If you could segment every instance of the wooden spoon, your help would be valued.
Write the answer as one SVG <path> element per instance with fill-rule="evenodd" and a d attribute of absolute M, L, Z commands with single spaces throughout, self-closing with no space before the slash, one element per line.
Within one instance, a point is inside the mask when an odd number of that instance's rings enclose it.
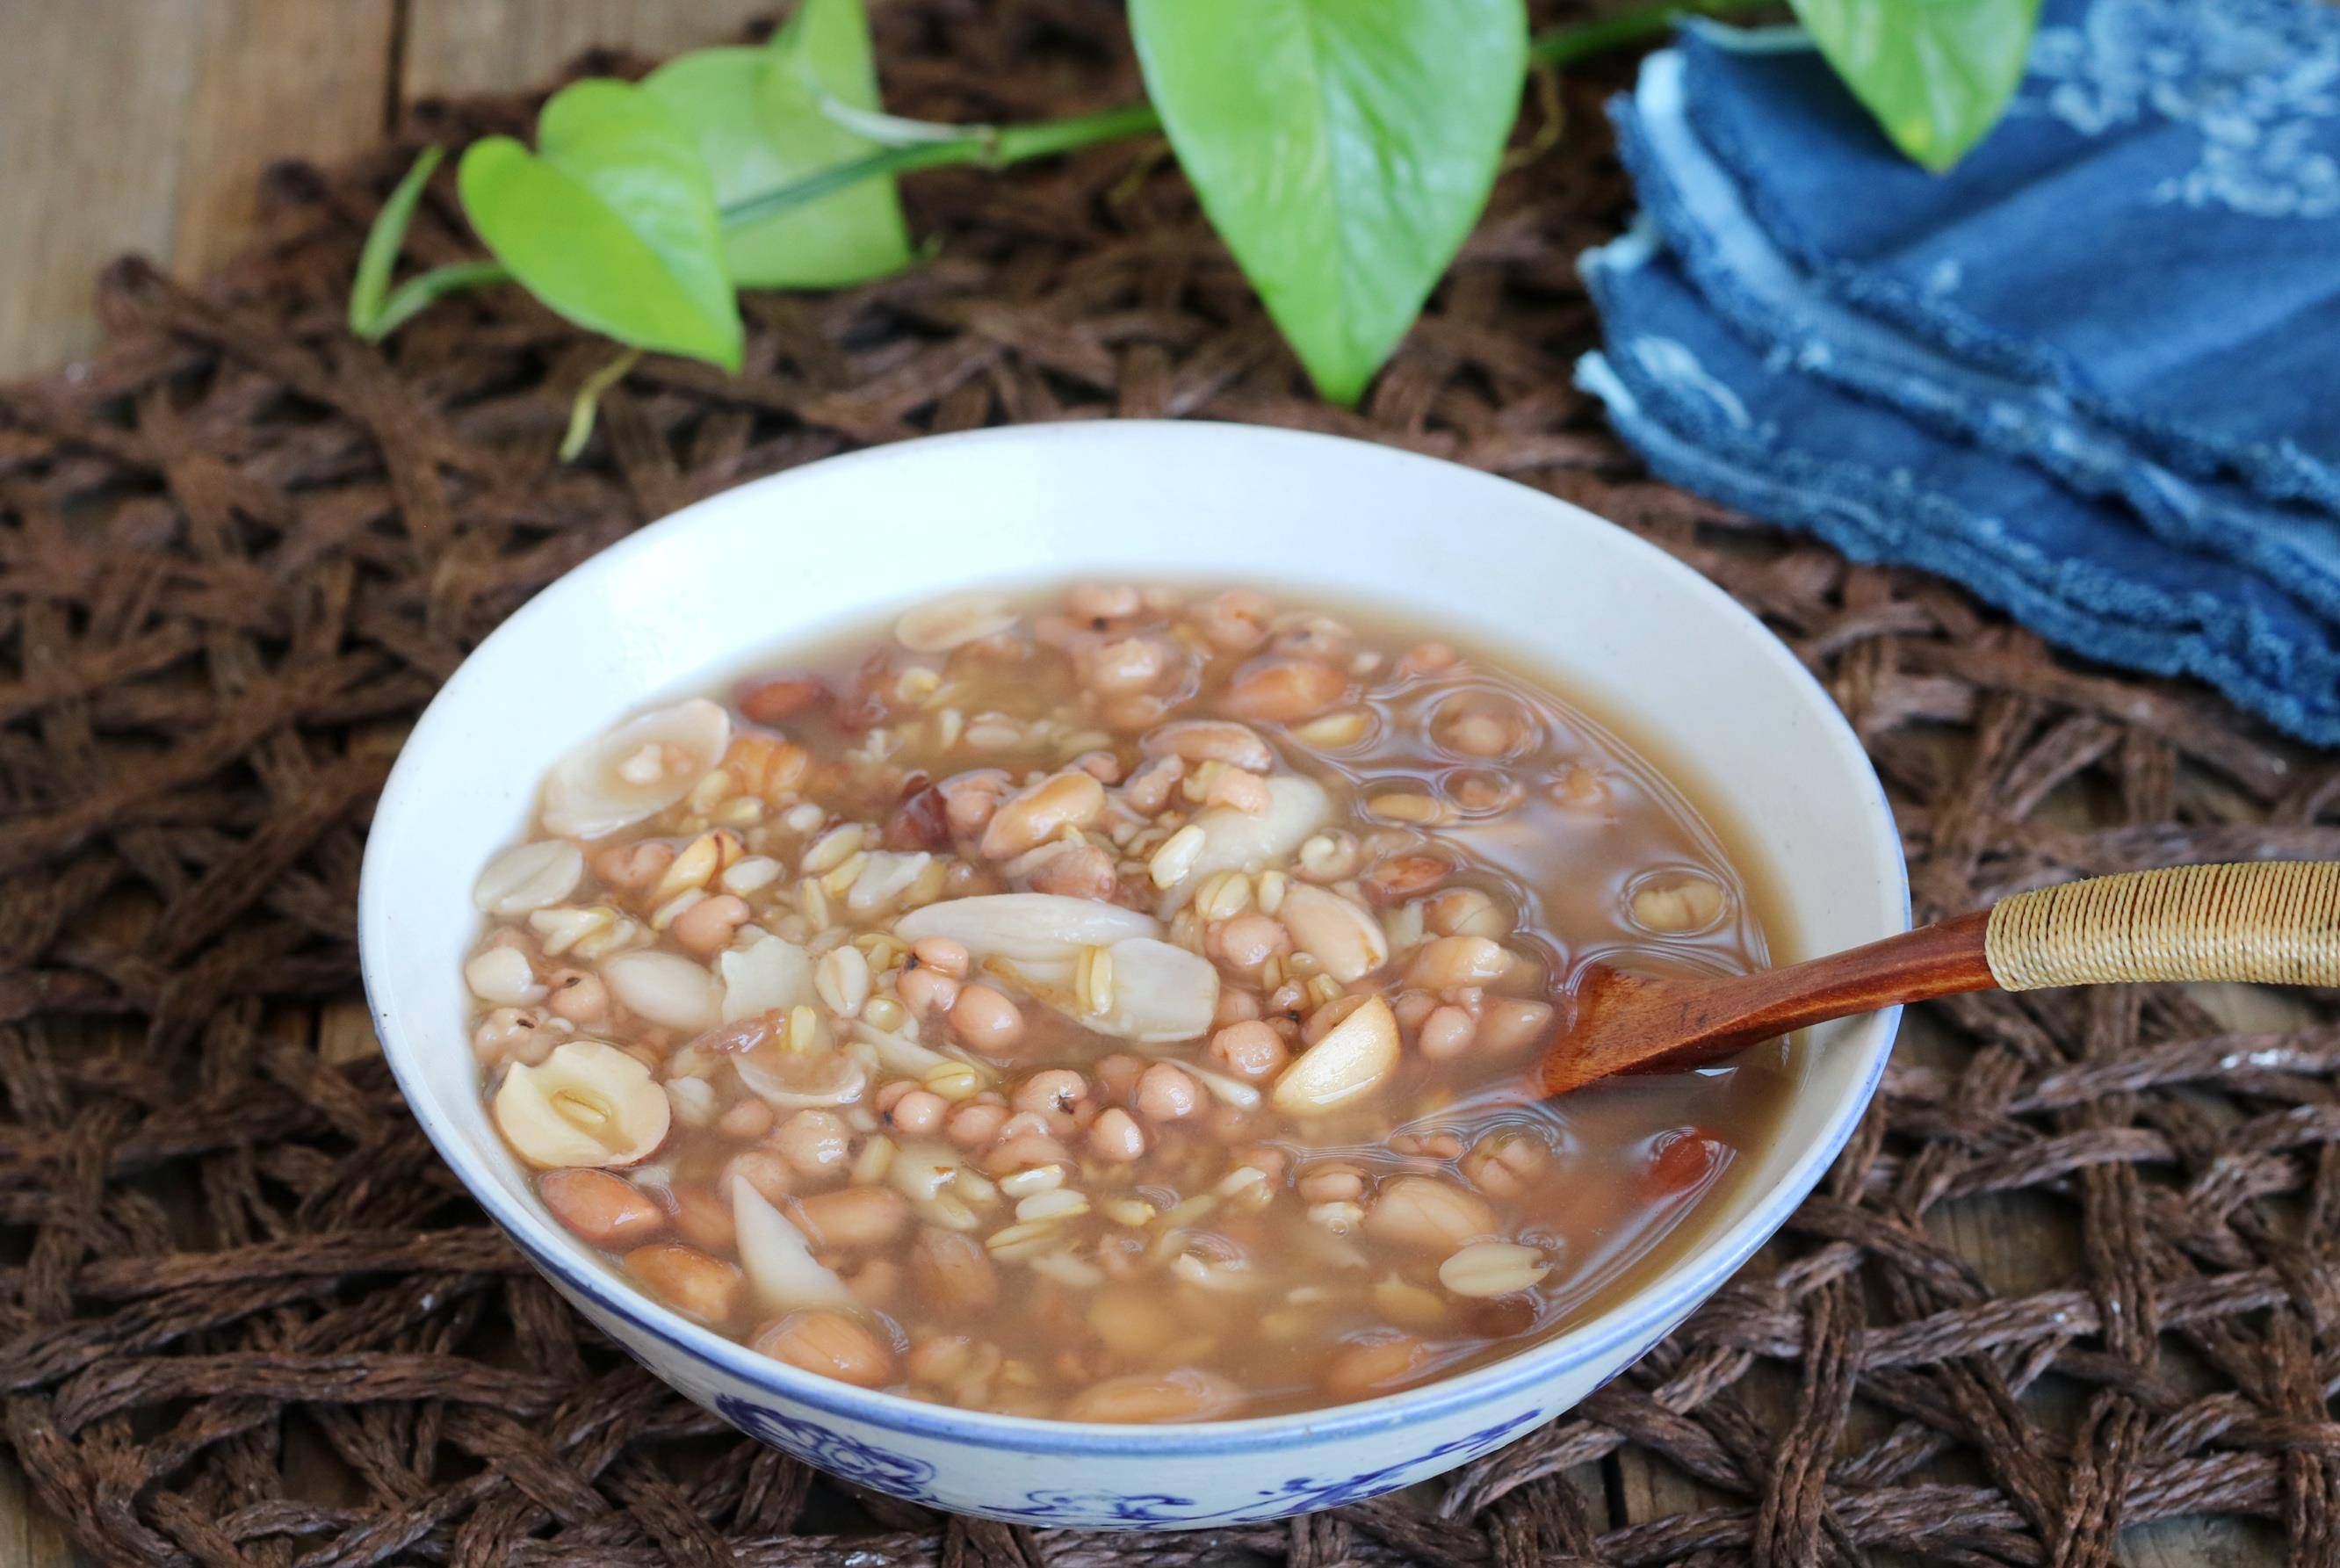
<path fill-rule="evenodd" d="M 1549 1048 L 1538 1069 L 1543 1094 L 1560 1095 L 1618 1073 L 1679 1070 L 1710 1063 L 1760 1041 L 1820 1022 L 1957 992 L 2152 981 L 2235 981 L 2340 986 L 2340 862 L 2261 862 L 2176 868 L 2094 878 L 2017 895 L 1989 908 L 1841 953 L 1783 968 L 1721 978 L 1653 978 L 1592 965 L 1578 981 L 1574 1020 Z"/>

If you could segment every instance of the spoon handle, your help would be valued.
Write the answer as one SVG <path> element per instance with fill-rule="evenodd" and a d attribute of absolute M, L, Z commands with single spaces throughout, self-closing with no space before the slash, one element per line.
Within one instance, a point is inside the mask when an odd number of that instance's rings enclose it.
<path fill-rule="evenodd" d="M 2121 874 L 2043 888 L 2001 900 L 1989 912 L 1984 951 L 1993 978 L 2001 989 L 2018 990 L 2091 983 L 2204 980 L 2327 986 L 2340 984 L 2340 862 L 2270 862 L 2184 867 Z"/>
<path fill-rule="evenodd" d="M 2340 862 L 2259 862 L 2176 868 L 2107 876 L 2019 894 L 1978 911 L 1801 964 L 1715 980 L 1654 980 L 1607 971 L 1580 997 L 1578 1027 L 1547 1052 L 1539 1068 L 1543 1093 L 1562 1093 L 1614 1073 L 1674 1070 L 1715 1061 L 1755 1043 L 1826 1021 L 1955 993 L 1990 989 L 2020 990 L 2081 984 L 2200 980 L 2340 986 Z"/>

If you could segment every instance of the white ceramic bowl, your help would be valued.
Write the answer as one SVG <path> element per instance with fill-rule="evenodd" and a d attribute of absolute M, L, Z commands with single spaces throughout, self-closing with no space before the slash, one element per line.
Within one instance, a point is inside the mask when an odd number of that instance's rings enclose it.
<path fill-rule="evenodd" d="M 538 781 L 555 757 L 627 711 L 735 671 L 749 655 L 871 620 L 882 608 L 985 581 L 1230 578 L 1391 608 L 1510 651 L 1620 718 L 1700 799 L 1728 802 L 1787 908 L 1790 957 L 1846 948 L 1906 928 L 1909 905 L 1898 835 L 1863 751 L 1820 687 L 1758 621 L 1695 572 L 1611 525 L 1542 493 L 1464 468 L 1370 444 L 1264 429 L 1192 423 L 1114 422 L 1017 428 L 897 444 L 813 464 L 716 496 L 630 537 L 546 590 L 483 642 L 416 725 L 382 798 L 365 858 L 359 918 L 365 982 L 388 1059 L 424 1129 L 477 1199 L 579 1310 L 667 1381 L 755 1436 L 854 1482 L 942 1508 L 1050 1525 L 1155 1527 L 1240 1523 L 1356 1501 L 1447 1470 L 1551 1420 L 1644 1353 L 1750 1257 L 1813 1186 L 1870 1098 L 1899 1011 L 1821 1028 L 1785 1126 L 1697 1245 L 1613 1310 L 1506 1360 L 1415 1390 L 1333 1409 L 1219 1424 L 1137 1427 L 1055 1423 L 952 1410 L 821 1379 L 756 1355 L 637 1294 L 551 1220 L 483 1114 L 460 965 L 479 927 L 469 896 L 478 868 L 523 829 Z"/>

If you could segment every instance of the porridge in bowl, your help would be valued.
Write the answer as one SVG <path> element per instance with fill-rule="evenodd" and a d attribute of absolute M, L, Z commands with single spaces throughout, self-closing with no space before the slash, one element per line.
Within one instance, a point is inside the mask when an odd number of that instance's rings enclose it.
<path fill-rule="evenodd" d="M 1306 1409 L 1393 1393 L 1514 1352 L 1613 1303 L 1692 1236 L 1740 1152 L 1768 1136 L 1791 1081 L 1782 1046 L 1703 1072 L 1621 1081 L 1542 1104 L 1527 1087 L 1584 964 L 1736 972 L 1767 961 L 1760 898 L 1704 815 L 1607 726 L 1489 659 L 1384 621 L 1235 590 L 1086 585 L 1046 596 L 968 595 L 913 609 L 890 627 L 755 670 L 727 691 L 636 714 L 570 753 L 545 780 L 530 837 L 484 868 L 475 893 L 488 927 L 464 968 L 491 1119 L 557 1220 L 666 1305 L 798 1369 L 945 1404 L 1076 1421 L 1201 1421 Z"/>

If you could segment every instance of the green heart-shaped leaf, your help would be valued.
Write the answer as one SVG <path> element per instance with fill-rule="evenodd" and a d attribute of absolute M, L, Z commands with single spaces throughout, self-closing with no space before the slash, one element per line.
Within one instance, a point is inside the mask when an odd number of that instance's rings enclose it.
<path fill-rule="evenodd" d="M 1132 0 L 1131 21 L 1149 94 L 1208 215 L 1323 394 L 1353 403 L 1411 324 L 1483 207 L 1519 104 L 1527 63 L 1527 25 L 1522 0 Z"/>
<path fill-rule="evenodd" d="M 1828 61 L 1896 145 L 1918 164 L 1938 173 L 1955 164 L 1996 123 L 2020 82 L 2038 21 L 2039 0 L 1790 0 L 1794 10 Z"/>
<path fill-rule="evenodd" d="M 643 84 L 692 131 L 712 177 L 718 203 L 729 205 L 875 152 L 878 144 L 838 124 L 820 107 L 823 97 L 851 108 L 877 111 L 879 102 L 868 29 L 861 0 L 808 0 L 765 48 L 719 48 L 682 56 L 656 70 Z M 724 233 L 724 253 L 734 282 L 743 287 L 836 288 L 889 274 L 909 265 L 914 256 L 894 179 L 880 175 Z"/>
<path fill-rule="evenodd" d="M 629 84 L 589 79 L 554 94 L 540 114 L 537 153 L 509 137 L 488 137 L 466 150 L 457 183 L 466 213 L 490 250 L 530 293 L 565 318 L 632 346 L 698 358 L 737 371 L 744 343 L 734 290 L 724 265 L 716 203 L 709 177 L 690 134 L 655 97 Z"/>

